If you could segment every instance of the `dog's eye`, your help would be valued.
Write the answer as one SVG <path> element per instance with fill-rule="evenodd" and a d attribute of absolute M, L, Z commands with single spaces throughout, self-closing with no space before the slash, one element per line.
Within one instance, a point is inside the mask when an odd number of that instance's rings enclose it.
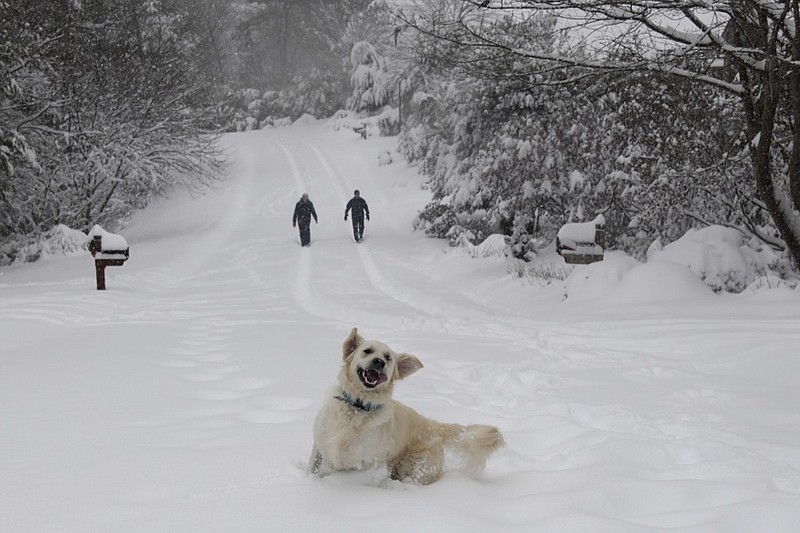
<path fill-rule="evenodd" d="M 387 362 L 391 361 L 391 355 L 389 353 L 385 353 L 384 355 Z"/>
<path fill-rule="evenodd" d="M 371 355 L 373 352 L 374 354 L 374 348 L 370 347 L 365 349 L 364 350 L 364 354 L 369 355 Z"/>

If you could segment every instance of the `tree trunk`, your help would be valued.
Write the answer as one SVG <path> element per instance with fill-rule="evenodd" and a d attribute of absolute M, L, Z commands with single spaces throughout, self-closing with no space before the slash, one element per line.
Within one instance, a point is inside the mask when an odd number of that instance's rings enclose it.
<path fill-rule="evenodd" d="M 771 155 L 774 131 L 781 84 L 781 73 L 774 59 L 761 77 L 761 88 L 759 101 L 745 107 L 752 107 L 757 114 L 750 117 L 750 128 L 752 133 L 757 133 L 757 139 L 751 143 L 751 156 L 755 175 L 757 196 L 764 202 L 796 265 L 800 265 L 800 216 L 793 211 L 794 207 L 774 181 Z M 795 127 L 794 135 L 797 140 L 798 133 Z M 790 188 L 796 187 L 791 183 Z M 792 173 L 790 168 L 790 182 Z M 795 140 L 795 151 L 797 145 Z"/>
<path fill-rule="evenodd" d="M 793 132 L 793 145 L 789 160 L 788 174 L 790 194 L 794 209 L 800 212 L 800 69 L 796 67 L 788 71 L 788 97 L 790 101 L 790 109 Z M 791 42 L 791 58 L 796 64 L 800 64 L 800 32 L 797 32 Z M 793 8 L 795 20 L 800 20 L 800 6 L 796 3 Z"/>

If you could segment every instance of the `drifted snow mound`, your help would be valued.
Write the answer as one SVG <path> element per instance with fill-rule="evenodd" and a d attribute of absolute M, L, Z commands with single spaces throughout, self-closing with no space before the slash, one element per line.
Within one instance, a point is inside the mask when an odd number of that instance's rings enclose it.
<path fill-rule="evenodd" d="M 733 229 L 720 226 L 711 226 L 696 230 L 690 230 L 679 239 L 661 248 L 657 243 L 648 250 L 648 263 L 652 263 L 668 261 L 686 266 L 715 292 L 742 292 L 758 278 L 766 275 L 778 260 L 778 256 L 770 249 L 757 241 L 747 242 L 741 233 Z"/>
<path fill-rule="evenodd" d="M 642 264 L 630 270 L 608 299 L 611 301 L 624 302 L 695 300 L 704 295 L 711 296 L 712 292 L 691 270 L 684 265 L 668 261 L 657 261 L 657 262 Z"/>
<path fill-rule="evenodd" d="M 578 302 L 594 300 L 605 297 L 615 291 L 621 282 L 630 271 L 642 264 L 633 258 L 621 252 L 610 251 L 605 254 L 604 260 L 576 268 L 565 280 L 563 284 L 563 299 L 573 302 Z"/>
<path fill-rule="evenodd" d="M 603 261 L 579 267 L 564 281 L 563 288 L 564 299 L 570 302 L 581 302 L 602 299 L 617 302 L 634 302 L 687 300 L 696 299 L 700 294 L 712 295 L 711 290 L 688 268 L 684 265 L 669 261 L 663 261 L 644 264 L 621 252 L 607 252 Z"/>
<path fill-rule="evenodd" d="M 317 122 L 317 118 L 312 115 L 305 112 L 301 117 L 294 121 L 293 125 L 304 125 L 311 124 Z"/>

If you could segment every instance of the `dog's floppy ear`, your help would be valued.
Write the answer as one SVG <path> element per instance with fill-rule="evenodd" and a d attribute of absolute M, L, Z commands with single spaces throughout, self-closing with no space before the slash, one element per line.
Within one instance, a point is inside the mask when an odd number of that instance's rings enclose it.
<path fill-rule="evenodd" d="M 364 340 L 358 333 L 356 327 L 353 327 L 349 336 L 345 340 L 342 347 L 343 353 L 343 359 L 345 359 L 355 351 L 358 346 L 364 342 Z"/>
<path fill-rule="evenodd" d="M 396 373 L 396 379 L 402 379 L 414 373 L 423 367 L 423 365 L 417 357 L 413 355 L 405 353 L 397 354 Z"/>

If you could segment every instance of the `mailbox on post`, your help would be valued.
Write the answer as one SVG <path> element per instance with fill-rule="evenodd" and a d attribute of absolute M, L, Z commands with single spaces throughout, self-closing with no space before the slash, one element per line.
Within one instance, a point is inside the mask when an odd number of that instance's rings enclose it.
<path fill-rule="evenodd" d="M 584 223 L 568 223 L 561 227 L 556 238 L 556 252 L 563 257 L 566 263 L 575 264 L 587 264 L 603 260 L 605 244 L 605 219 L 603 215 L 598 215 L 593 221 Z"/>
<path fill-rule="evenodd" d="M 122 266 L 129 257 L 129 247 L 126 240 L 122 236 L 107 232 L 100 225 L 95 225 L 88 234 L 87 247 L 91 253 L 95 260 L 95 266 L 97 286 L 97 290 L 106 290 L 105 277 L 105 268 L 109 266 Z"/>

